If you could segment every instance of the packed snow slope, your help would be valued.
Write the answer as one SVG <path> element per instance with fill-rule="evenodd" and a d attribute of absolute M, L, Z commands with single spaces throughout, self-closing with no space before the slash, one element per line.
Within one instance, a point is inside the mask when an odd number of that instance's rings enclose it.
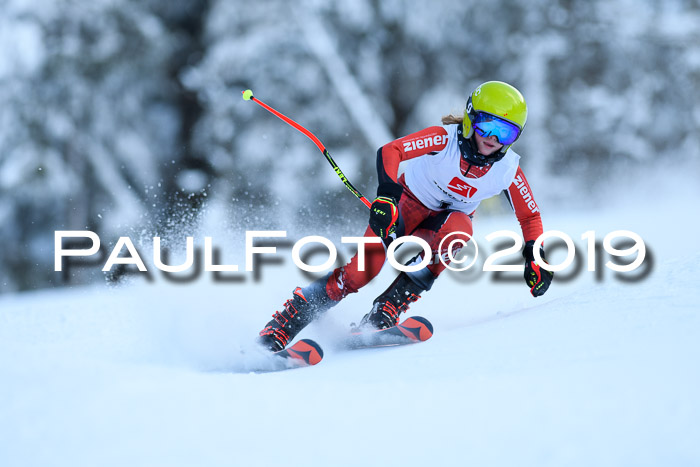
<path fill-rule="evenodd" d="M 1 466 L 281 465 L 285 466 L 370 465 L 472 465 L 595 466 L 700 465 L 700 305 L 700 256 L 697 213 L 698 191 L 665 197 L 663 203 L 650 199 L 612 198 L 608 209 L 560 211 L 542 205 L 547 229 L 563 230 L 582 246 L 581 234 L 592 229 L 600 241 L 606 233 L 625 228 L 641 235 L 650 251 L 651 273 L 644 279 L 625 283 L 605 268 L 600 281 L 585 269 L 568 281 L 555 282 L 545 296 L 534 300 L 522 282 L 494 282 L 486 272 L 468 280 L 458 274 L 445 276 L 409 312 L 430 318 L 436 333 L 430 341 L 412 346 L 354 351 L 338 350 L 332 345 L 350 322 L 358 320 L 393 276 L 388 268 L 362 292 L 351 297 L 301 334 L 316 340 L 327 350 L 324 360 L 316 367 L 271 373 L 253 373 L 248 371 L 265 356 L 252 345 L 253 337 L 296 286 L 307 282 L 290 262 L 266 269 L 260 282 L 216 283 L 204 279 L 180 286 L 158 281 L 116 288 L 103 286 L 22 294 L 0 298 L 0 462 Z M 480 216 L 475 223 L 476 240 L 485 245 L 484 235 L 499 229 L 519 230 L 511 216 Z"/>

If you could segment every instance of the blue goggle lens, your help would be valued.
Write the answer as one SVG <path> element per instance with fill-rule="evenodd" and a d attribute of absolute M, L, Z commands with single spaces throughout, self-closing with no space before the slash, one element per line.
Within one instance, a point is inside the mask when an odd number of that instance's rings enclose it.
<path fill-rule="evenodd" d="M 499 143 L 507 146 L 515 142 L 519 136 L 521 130 L 517 125 L 487 113 L 479 112 L 473 120 L 472 125 L 475 131 L 481 136 L 487 138 L 494 135 L 498 138 Z"/>

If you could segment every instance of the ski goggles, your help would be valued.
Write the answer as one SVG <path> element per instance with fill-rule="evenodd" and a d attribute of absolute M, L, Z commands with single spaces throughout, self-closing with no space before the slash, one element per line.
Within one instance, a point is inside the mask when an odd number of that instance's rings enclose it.
<path fill-rule="evenodd" d="M 515 142 L 519 136 L 521 131 L 520 127 L 513 123 L 488 113 L 482 112 L 478 112 L 472 121 L 472 125 L 475 131 L 481 136 L 487 138 L 493 135 L 497 137 L 500 144 L 509 145 Z"/>

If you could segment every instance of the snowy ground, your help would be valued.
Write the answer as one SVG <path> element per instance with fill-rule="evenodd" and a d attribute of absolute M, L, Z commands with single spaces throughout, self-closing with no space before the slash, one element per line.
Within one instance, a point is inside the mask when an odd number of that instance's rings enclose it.
<path fill-rule="evenodd" d="M 546 228 L 565 231 L 581 246 L 580 234 L 595 229 L 599 238 L 611 230 L 628 229 L 642 236 L 653 255 L 653 273 L 642 282 L 622 283 L 608 270 L 599 283 L 585 270 L 568 283 L 556 283 L 545 297 L 532 299 L 523 283 L 495 283 L 485 275 L 468 284 L 457 276 L 443 278 L 410 311 L 430 318 L 436 329 L 432 340 L 415 346 L 347 352 L 333 349 L 333 340 L 350 321 L 357 320 L 391 277 L 387 270 L 363 292 L 346 300 L 322 321 L 309 327 L 301 336 L 314 338 L 327 350 L 325 359 L 318 367 L 259 375 L 247 371 L 249 362 L 259 358 L 249 342 L 295 285 L 306 283 L 292 265 L 269 269 L 261 283 L 215 284 L 203 280 L 187 285 L 145 284 L 119 288 L 98 287 L 7 296 L 0 299 L 0 466 L 247 465 L 581 465 L 700 465 L 700 312 L 700 251 L 696 244 L 698 191 L 656 201 L 619 199 L 604 211 L 557 212 L 544 206 Z M 477 240 L 493 230 L 518 228 L 512 219 L 481 217 L 476 226 Z"/>

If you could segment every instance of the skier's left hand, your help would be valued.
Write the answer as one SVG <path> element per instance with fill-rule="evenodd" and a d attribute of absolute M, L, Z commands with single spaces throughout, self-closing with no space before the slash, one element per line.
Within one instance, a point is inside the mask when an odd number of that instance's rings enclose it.
<path fill-rule="evenodd" d="M 527 284 L 531 289 L 531 294 L 535 297 L 543 295 L 548 289 L 553 278 L 554 273 L 539 266 L 535 260 L 533 251 L 534 249 L 534 241 L 528 241 L 523 251 L 523 256 L 525 259 L 525 267 L 524 278 Z M 540 247 L 540 257 L 545 261 L 545 256 L 543 247 Z"/>

